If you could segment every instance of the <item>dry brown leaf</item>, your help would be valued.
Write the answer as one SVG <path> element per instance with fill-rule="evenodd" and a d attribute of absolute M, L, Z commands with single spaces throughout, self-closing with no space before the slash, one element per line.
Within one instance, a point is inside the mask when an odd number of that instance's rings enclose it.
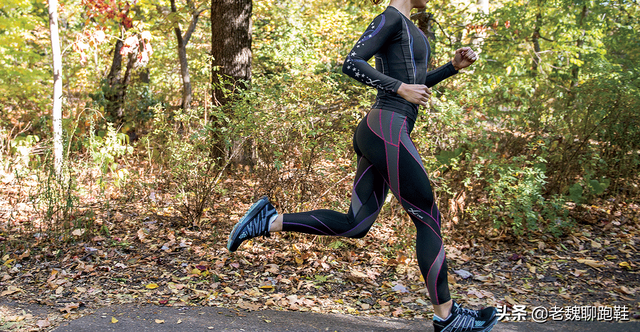
<path fill-rule="evenodd" d="M 588 271 L 586 270 L 581 270 L 575 269 L 573 273 L 572 271 L 571 274 L 575 275 L 573 276 L 580 277 L 586 275 Z"/>
<path fill-rule="evenodd" d="M 577 259 L 575 260 L 579 263 L 585 264 L 594 268 L 597 269 L 601 268 L 605 266 L 604 264 L 594 260 L 588 259 Z"/>
<path fill-rule="evenodd" d="M 11 316 L 7 316 L 6 319 L 7 321 L 12 322 L 19 322 L 25 319 L 25 316 L 21 315 L 13 315 Z"/>
<path fill-rule="evenodd" d="M 350 270 L 350 276 L 356 279 L 357 280 L 367 279 L 367 275 L 359 271 L 355 270 Z"/>
<path fill-rule="evenodd" d="M 79 303 L 69 303 L 63 308 L 59 309 L 61 313 L 62 312 L 71 313 L 72 310 L 79 308 Z"/>
<path fill-rule="evenodd" d="M 279 269 L 278 265 L 274 264 L 268 264 L 265 266 L 269 268 L 265 269 L 266 272 L 269 272 L 273 274 L 277 274 L 279 273 Z"/>
<path fill-rule="evenodd" d="M 624 286 L 620 286 L 619 289 L 621 292 L 627 295 L 633 295 L 634 293 L 626 287 Z"/>
<path fill-rule="evenodd" d="M 43 320 L 38 320 L 36 323 L 36 325 L 40 328 L 45 328 L 50 326 L 51 324 L 47 317 Z"/>
<path fill-rule="evenodd" d="M 25 252 L 18 256 L 17 260 L 22 260 L 28 257 L 29 257 L 30 253 L 30 251 L 28 248 Z"/>
<path fill-rule="evenodd" d="M 17 287 L 13 286 L 9 286 L 7 287 L 9 288 L 1 293 L 0 292 L 0 296 L 4 296 L 2 297 L 9 295 L 19 292 L 23 292 L 23 290 Z"/>
<path fill-rule="evenodd" d="M 143 229 L 144 228 L 140 228 L 136 233 L 139 240 L 144 243 L 145 241 L 146 243 L 146 234 Z"/>

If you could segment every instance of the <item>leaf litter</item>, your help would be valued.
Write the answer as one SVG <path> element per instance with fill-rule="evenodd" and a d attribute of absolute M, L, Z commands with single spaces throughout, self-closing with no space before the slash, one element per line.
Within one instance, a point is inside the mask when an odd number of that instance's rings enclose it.
<path fill-rule="evenodd" d="M 418 268 L 412 244 L 399 229 L 411 226 L 408 217 L 391 213 L 400 206 L 393 200 L 364 239 L 333 238 L 299 234 L 278 234 L 248 241 L 235 254 L 228 253 L 225 246 L 227 233 L 256 197 L 245 191 L 229 190 L 226 196 L 217 197 L 216 208 L 209 212 L 210 225 L 198 227 L 178 226 L 180 217 L 174 209 L 155 209 L 126 205 L 117 208 L 120 221 L 110 225 L 109 235 L 86 236 L 86 230 L 73 230 L 76 242 L 35 241 L 34 245 L 11 248 L 0 260 L 0 294 L 5 299 L 27 304 L 40 304 L 56 309 L 46 316 L 29 316 L 6 306 L 0 306 L 6 312 L 0 320 L 0 328 L 53 329 L 65 320 L 75 319 L 106 306 L 131 303 L 170 306 L 219 306 L 251 311 L 268 309 L 407 318 L 431 318 L 432 311 L 424 280 Z M 564 306 L 586 305 L 595 306 L 628 305 L 633 319 L 639 319 L 640 280 L 638 276 L 640 239 L 637 219 L 640 214 L 638 206 L 630 204 L 622 217 L 609 215 L 604 208 L 586 207 L 573 213 L 582 224 L 570 234 L 560 238 L 534 233 L 525 238 L 502 236 L 489 239 L 478 232 L 478 225 L 461 223 L 444 232 L 450 273 L 448 277 L 453 298 L 464 305 L 476 308 L 492 305 Z M 4 242 L 13 236 L 6 224 L 0 231 Z M 243 187 L 236 180 L 223 182 L 230 188 Z M 117 318 L 111 317 L 109 324 L 117 324 Z"/>

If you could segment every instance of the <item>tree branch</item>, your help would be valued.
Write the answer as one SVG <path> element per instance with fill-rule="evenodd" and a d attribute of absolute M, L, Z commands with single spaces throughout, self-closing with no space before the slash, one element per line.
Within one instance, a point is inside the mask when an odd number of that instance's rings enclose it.
<path fill-rule="evenodd" d="M 185 47 L 188 43 L 190 38 L 196 27 L 199 17 L 199 15 L 205 10 L 203 9 L 197 11 L 193 13 L 191 22 L 190 23 L 189 27 L 185 33 L 184 37 L 183 38 Z"/>
<path fill-rule="evenodd" d="M 431 17 L 431 21 L 432 21 L 437 24 L 440 29 L 447 38 L 449 42 L 449 46 L 453 46 L 453 44 L 450 36 L 447 34 L 438 21 L 432 18 Z"/>

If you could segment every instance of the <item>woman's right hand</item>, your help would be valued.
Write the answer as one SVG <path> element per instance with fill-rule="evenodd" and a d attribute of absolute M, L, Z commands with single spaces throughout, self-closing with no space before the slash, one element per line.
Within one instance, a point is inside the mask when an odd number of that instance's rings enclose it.
<path fill-rule="evenodd" d="M 406 100 L 414 104 L 425 106 L 426 107 L 431 95 L 431 90 L 427 86 L 418 84 L 408 84 L 402 83 L 398 89 L 397 94 L 404 98 Z"/>

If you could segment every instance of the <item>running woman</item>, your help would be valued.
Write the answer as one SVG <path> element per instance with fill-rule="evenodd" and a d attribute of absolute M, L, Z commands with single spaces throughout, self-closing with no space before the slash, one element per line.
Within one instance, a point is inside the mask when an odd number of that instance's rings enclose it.
<path fill-rule="evenodd" d="M 234 252 L 244 240 L 259 236 L 269 236 L 270 232 L 291 231 L 311 234 L 360 238 L 365 236 L 374 222 L 390 189 L 410 217 L 417 229 L 416 252 L 419 266 L 434 307 L 434 331 L 490 331 L 497 321 L 496 309 L 492 307 L 477 311 L 463 308 L 451 299 L 448 286 L 446 258 L 440 231 L 441 221 L 429 179 L 417 150 L 410 137 L 420 106 L 427 106 L 431 93 L 430 88 L 473 63 L 478 57 L 468 46 L 458 49 L 450 62 L 432 71 L 426 72 L 430 49 L 426 36 L 408 19 L 412 8 L 424 8 L 428 0 L 392 0 L 386 10 L 375 18 L 347 56 L 342 69 L 345 74 L 377 90 L 376 100 L 369 113 L 361 120 L 354 133 L 353 144 L 357 157 L 357 167 L 350 208 L 346 214 L 328 209 L 279 215 L 266 196 L 256 202 L 234 227 L 229 237 L 228 250 Z M 375 68 L 366 63 L 371 57 L 375 57 Z M 377 4 L 381 0 L 371 0 Z"/>

